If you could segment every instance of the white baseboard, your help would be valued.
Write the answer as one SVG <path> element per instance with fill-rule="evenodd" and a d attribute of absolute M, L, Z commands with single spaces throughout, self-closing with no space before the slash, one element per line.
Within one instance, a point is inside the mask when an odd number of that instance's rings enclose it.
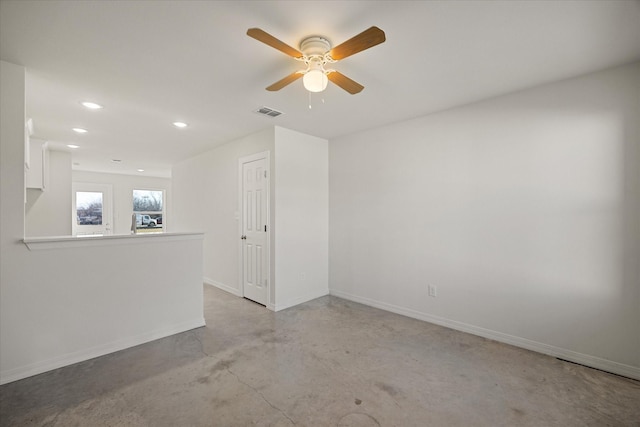
<path fill-rule="evenodd" d="M 628 365 L 554 346 L 507 334 L 460 322 L 432 315 L 414 310 L 335 290 L 331 290 L 330 294 L 334 296 L 409 317 L 479 336 L 515 346 L 580 364 L 626 377 L 640 380 L 640 368 Z"/>
<path fill-rule="evenodd" d="M 311 300 L 324 296 L 329 295 L 329 289 L 328 288 L 313 292 L 296 298 L 294 298 L 286 301 L 282 303 L 276 303 L 274 307 L 274 311 L 280 311 Z"/>
<path fill-rule="evenodd" d="M 237 289 L 214 280 L 203 276 L 203 280 L 205 284 L 213 286 L 232 294 L 239 297 L 243 297 L 242 296 L 241 292 Z"/>
<path fill-rule="evenodd" d="M 78 351 L 39 362 L 5 371 L 0 373 L 0 384 L 5 384 L 73 364 L 142 344 L 172 335 L 200 327 L 205 326 L 205 322 L 204 318 L 200 318 L 185 322 L 165 328 L 152 331 L 135 336 L 125 338 L 109 343 Z"/>

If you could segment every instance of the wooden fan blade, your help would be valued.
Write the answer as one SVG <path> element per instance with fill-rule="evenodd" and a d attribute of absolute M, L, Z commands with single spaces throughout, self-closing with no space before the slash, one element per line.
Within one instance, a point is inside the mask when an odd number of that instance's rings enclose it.
<path fill-rule="evenodd" d="M 327 76 L 329 80 L 351 94 L 356 94 L 362 91 L 365 87 L 337 71 L 331 71 Z"/>
<path fill-rule="evenodd" d="M 282 79 L 267 87 L 266 90 L 271 91 L 277 91 L 283 88 L 293 82 L 297 80 L 303 76 L 303 74 L 299 72 L 295 72 L 291 74 Z"/>
<path fill-rule="evenodd" d="M 332 49 L 328 54 L 335 60 L 340 60 L 367 49 L 382 43 L 386 40 L 385 33 L 377 27 L 373 26 L 359 34 Z"/>
<path fill-rule="evenodd" d="M 295 58 L 299 58 L 303 56 L 301 52 L 297 50 L 262 30 L 258 28 L 251 28 L 247 30 L 247 35 L 276 49 L 290 56 Z"/>

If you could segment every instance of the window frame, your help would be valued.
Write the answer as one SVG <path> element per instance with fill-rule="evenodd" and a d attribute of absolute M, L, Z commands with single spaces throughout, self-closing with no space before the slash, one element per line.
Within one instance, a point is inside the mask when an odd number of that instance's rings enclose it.
<path fill-rule="evenodd" d="M 144 226 L 138 227 L 136 223 L 136 233 L 141 232 L 145 233 L 148 232 L 155 232 L 157 233 L 166 231 L 166 189 L 162 188 L 140 187 L 134 186 L 131 191 L 131 202 L 130 204 L 132 215 L 136 214 L 149 215 L 157 218 L 158 216 L 162 218 L 162 223 L 150 229 L 150 228 Z M 134 202 L 135 198 L 133 194 L 137 191 L 152 192 L 160 192 L 162 196 L 162 200 L 161 201 L 162 207 L 161 211 L 134 211 Z"/>

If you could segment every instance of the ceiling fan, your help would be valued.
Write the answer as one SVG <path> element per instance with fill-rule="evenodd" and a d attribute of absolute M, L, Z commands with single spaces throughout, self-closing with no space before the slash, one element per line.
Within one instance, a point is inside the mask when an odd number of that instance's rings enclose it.
<path fill-rule="evenodd" d="M 358 94 L 365 87 L 335 70 L 325 68 L 326 64 L 331 64 L 384 42 L 386 40 L 384 31 L 374 26 L 333 48 L 328 40 L 321 36 L 311 36 L 303 39 L 298 50 L 290 46 L 264 31 L 258 28 L 251 28 L 247 31 L 247 35 L 276 49 L 306 64 L 306 69 L 297 71 L 289 75 L 267 87 L 267 91 L 277 91 L 302 77 L 306 89 L 312 92 L 322 92 L 326 87 L 329 80 L 351 94 Z"/>

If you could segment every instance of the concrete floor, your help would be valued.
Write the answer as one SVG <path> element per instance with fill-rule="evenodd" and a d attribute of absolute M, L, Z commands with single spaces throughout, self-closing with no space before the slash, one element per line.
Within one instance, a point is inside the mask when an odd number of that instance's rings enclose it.
<path fill-rule="evenodd" d="M 389 313 L 333 297 L 324 297 L 278 313 L 205 285 L 205 315 L 208 326 L 5 385 L 0 388 L 0 425 L 5 426 L 448 426 L 640 426 L 640 383 L 485 339 Z"/>

